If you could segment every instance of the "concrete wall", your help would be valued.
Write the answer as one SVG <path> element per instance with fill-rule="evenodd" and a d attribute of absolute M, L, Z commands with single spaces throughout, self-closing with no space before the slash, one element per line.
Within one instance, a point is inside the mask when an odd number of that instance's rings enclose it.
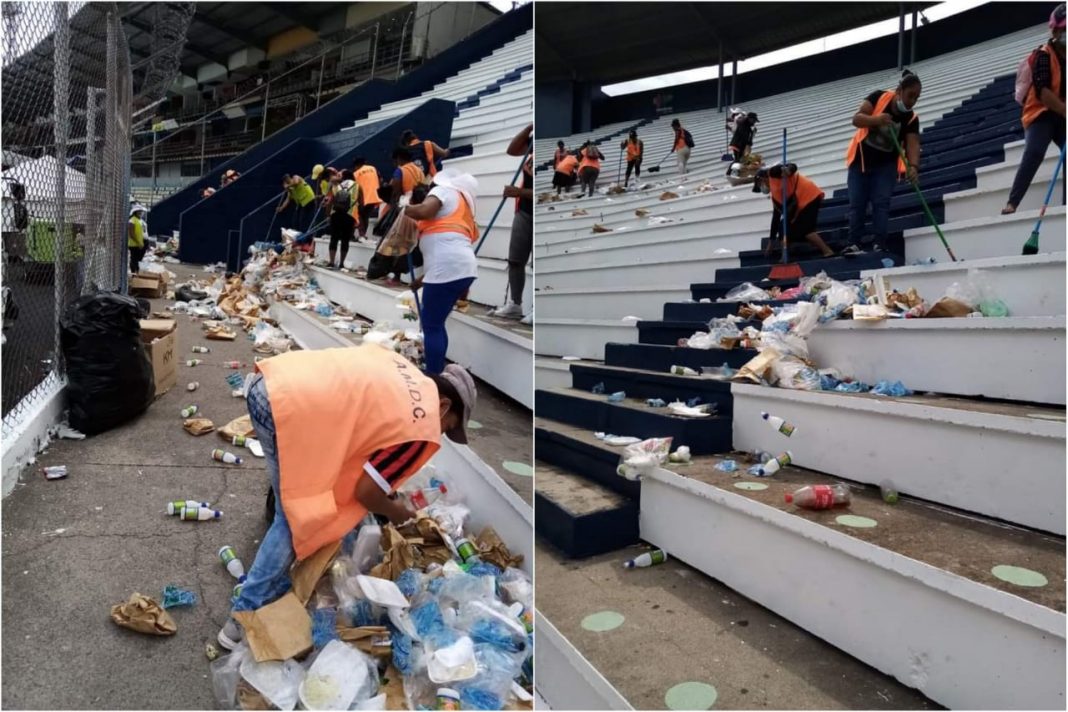
<path fill-rule="evenodd" d="M 535 124 L 538 136 L 563 136 L 571 134 L 573 102 L 572 87 L 571 82 L 553 82 L 536 85 L 535 94 Z"/>
<path fill-rule="evenodd" d="M 412 29 L 413 34 L 412 53 L 417 56 L 432 57 L 458 42 L 463 38 L 491 22 L 500 15 L 480 2 L 418 2 Z"/>

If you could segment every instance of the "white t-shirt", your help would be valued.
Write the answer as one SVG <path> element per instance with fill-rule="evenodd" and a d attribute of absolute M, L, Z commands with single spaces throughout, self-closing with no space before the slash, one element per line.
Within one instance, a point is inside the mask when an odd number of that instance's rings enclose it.
<path fill-rule="evenodd" d="M 474 252 L 474 245 L 465 234 L 453 232 L 432 233 L 420 239 L 420 246 L 424 259 L 424 282 L 437 284 L 477 277 L 477 258 Z M 451 188 L 436 186 L 427 194 L 441 200 L 441 207 L 434 218 L 441 218 L 449 215 L 457 209 L 460 200 L 464 200 L 461 193 Z"/>

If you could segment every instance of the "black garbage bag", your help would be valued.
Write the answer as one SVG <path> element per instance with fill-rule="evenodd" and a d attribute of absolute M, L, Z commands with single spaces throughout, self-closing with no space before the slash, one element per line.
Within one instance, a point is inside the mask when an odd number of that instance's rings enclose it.
<path fill-rule="evenodd" d="M 113 428 L 143 413 L 153 401 L 155 392 L 154 374 L 141 337 L 140 322 L 140 306 L 135 298 L 111 292 L 97 292 L 83 296 L 68 306 L 61 320 L 61 345 L 66 364 L 68 401 L 71 427 L 87 434 L 96 434 Z"/>
<path fill-rule="evenodd" d="M 175 293 L 175 297 L 176 301 L 183 302 L 196 301 L 208 298 L 208 293 L 198 290 L 188 285 L 180 285 Z"/>

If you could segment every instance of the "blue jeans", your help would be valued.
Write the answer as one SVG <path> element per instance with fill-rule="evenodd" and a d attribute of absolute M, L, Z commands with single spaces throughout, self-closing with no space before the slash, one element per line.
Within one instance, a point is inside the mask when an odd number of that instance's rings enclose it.
<path fill-rule="evenodd" d="M 474 281 L 473 277 L 445 283 L 424 284 L 423 288 L 421 321 L 424 337 L 424 344 L 426 365 L 425 372 L 429 374 L 439 374 L 444 370 L 448 341 L 445 323 L 458 298 L 467 290 Z"/>
<path fill-rule="evenodd" d="M 233 605 L 233 612 L 255 610 L 276 600 L 291 589 L 289 570 L 295 559 L 291 531 L 282 508 L 282 500 L 280 494 L 280 475 L 277 451 L 276 431 L 263 377 L 259 374 L 251 385 L 248 395 L 248 407 L 250 416 L 263 449 L 267 467 L 275 497 L 275 517 L 259 547 L 240 594 Z"/>
<path fill-rule="evenodd" d="M 891 195 L 897 180 L 897 162 L 891 162 L 872 168 L 865 172 L 860 171 L 859 158 L 848 169 L 847 186 L 850 206 L 849 221 L 849 239 L 851 244 L 870 244 L 874 241 L 862 239 L 867 208 L 870 202 L 872 209 L 872 229 L 875 243 L 885 247 L 889 219 Z"/>

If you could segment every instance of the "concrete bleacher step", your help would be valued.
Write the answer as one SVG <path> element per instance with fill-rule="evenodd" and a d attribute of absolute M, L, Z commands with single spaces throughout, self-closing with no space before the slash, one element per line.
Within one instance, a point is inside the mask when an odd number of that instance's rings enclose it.
<path fill-rule="evenodd" d="M 533 375 L 531 365 L 533 354 L 533 331 L 514 321 L 502 320 L 476 314 L 479 306 L 472 304 L 470 313 L 451 312 L 446 324 L 450 339 L 447 358 L 469 368 L 473 374 L 528 408 L 532 406 Z M 313 266 L 310 271 L 327 297 L 332 301 L 375 321 L 385 320 L 397 323 L 401 320 L 398 298 L 406 292 L 406 288 L 392 288 L 359 279 L 352 275 Z"/>
<path fill-rule="evenodd" d="M 591 317 L 609 319 L 615 317 L 636 316 L 640 318 L 653 318 L 660 312 L 660 304 L 689 298 L 688 287 L 678 285 L 662 286 L 631 286 L 572 288 L 542 288 L 537 295 L 538 318 L 565 318 L 578 312 Z"/>
<path fill-rule="evenodd" d="M 900 264 L 900 257 L 887 252 L 868 252 L 851 257 L 839 257 L 812 259 L 795 263 L 805 275 L 810 276 L 823 272 L 830 274 L 839 272 L 887 267 Z M 757 283 L 769 277 L 776 265 L 762 264 L 755 266 L 718 270 L 716 274 L 716 282 L 737 284 L 745 282 Z"/>
<path fill-rule="evenodd" d="M 1028 240 L 1039 214 L 1039 209 L 1021 210 L 1012 215 L 1001 216 L 998 210 L 972 213 L 970 217 L 941 224 L 943 234 L 959 261 L 1003 256 L 1020 255 L 1024 243 Z M 941 262 L 949 259 L 944 247 L 935 230 L 929 226 L 905 231 L 904 235 L 906 264 L 933 258 Z M 1051 205 L 1047 210 L 1040 229 L 1039 250 L 1043 253 L 1064 252 L 1066 248 L 1066 207 Z"/>
<path fill-rule="evenodd" d="M 676 375 L 672 373 L 585 362 L 573 362 L 570 369 L 571 381 L 566 387 L 589 393 L 596 384 L 604 384 L 606 393 L 624 391 L 628 397 L 644 404 L 645 399 L 659 398 L 669 402 L 676 400 L 687 401 L 695 397 L 701 398 L 702 402 L 715 405 L 717 414 L 728 417 L 733 410 L 730 383 L 707 378 L 699 378 Z M 538 385 L 547 391 L 552 387 Z"/>
<path fill-rule="evenodd" d="M 784 503 L 784 494 L 806 484 L 833 483 L 835 478 L 789 466 L 770 478 L 733 477 L 712 467 L 719 458 L 699 457 L 687 467 L 668 465 L 641 481 L 641 538 L 859 659 L 950 708 L 1050 709 L 1063 707 L 1065 684 L 1065 540 L 904 499 L 894 506 L 883 503 L 876 489 L 852 486 L 852 505 L 823 512 L 806 512 Z M 1032 588 L 1003 581 L 991 573 L 998 566 L 1017 566 L 1039 572 L 1048 584 Z M 837 519 L 844 513 L 876 522 L 865 529 L 851 525 L 871 522 Z M 767 485 L 766 489 L 748 492 L 735 486 L 746 482 Z"/>
<path fill-rule="evenodd" d="M 638 507 L 636 502 L 592 481 L 538 460 L 535 464 L 535 501 L 537 509 L 534 531 L 570 558 L 581 558 L 616 550 L 638 541 Z"/>
<path fill-rule="evenodd" d="M 608 403 L 606 395 L 597 395 L 574 388 L 539 390 L 535 392 L 535 410 L 541 417 L 592 431 L 638 437 L 642 439 L 653 437 L 673 437 L 673 447 L 688 445 L 694 454 L 707 454 L 729 450 L 731 443 L 731 421 L 728 415 L 718 414 L 705 418 L 674 416 L 665 408 L 649 408 L 643 400 L 632 397 L 618 403 Z"/>
<path fill-rule="evenodd" d="M 610 342 L 637 342 L 638 332 L 632 323 L 619 320 L 607 320 L 556 318 L 543 318 L 537 315 L 535 325 L 536 352 L 543 355 L 574 356 L 585 359 L 596 360 L 601 358 L 604 344 Z"/>
<path fill-rule="evenodd" d="M 681 321 L 663 320 L 653 320 L 639 321 L 636 326 L 638 333 L 638 343 L 650 345 L 676 345 L 680 339 L 686 339 L 692 336 L 697 332 L 708 332 L 708 320 Z M 739 329 L 749 325 L 759 326 L 755 323 L 738 322 Z"/>
<path fill-rule="evenodd" d="M 681 289 L 693 281 L 706 281 L 714 277 L 718 270 L 734 268 L 739 264 L 737 257 L 732 251 L 715 255 L 712 249 L 706 250 L 693 241 L 642 245 L 632 249 L 625 245 L 613 245 L 606 241 L 601 247 L 558 255 L 545 255 L 536 249 L 535 258 L 538 265 L 538 288 L 569 289 L 597 288 L 601 289 L 618 288 L 620 294 L 634 288 L 660 287 L 671 284 Z M 734 244 L 740 246 L 751 244 L 749 237 L 734 238 Z M 688 247 L 702 250 L 682 258 Z"/>
<path fill-rule="evenodd" d="M 840 320 L 818 327 L 808 338 L 810 358 L 818 364 L 831 366 L 868 384 L 881 380 L 900 380 L 917 393 L 929 391 L 951 395 L 974 396 L 1057 405 L 1065 404 L 1065 319 L 1064 315 L 1051 317 L 958 318 L 890 320 L 875 322 Z"/>
<path fill-rule="evenodd" d="M 538 459 L 581 476 L 633 501 L 637 501 L 640 496 L 640 483 L 626 479 L 617 474 L 617 467 L 624 448 L 611 448 L 595 438 L 591 431 L 535 415 L 534 429 L 535 445 Z"/>
<path fill-rule="evenodd" d="M 717 300 L 725 297 L 739 283 L 731 282 L 718 281 L 710 283 L 694 283 L 690 285 L 691 298 L 697 301 L 704 299 Z M 755 284 L 765 291 L 775 287 L 785 290 L 798 286 L 800 279 L 776 279 L 760 280 Z M 828 272 L 828 276 L 840 281 L 857 280 L 860 275 L 860 269 L 855 268 L 849 269 L 850 263 L 842 263 L 841 267 L 845 269 Z M 724 302 L 736 305 L 740 302 Z M 880 263 L 879 268 L 883 268 Z"/>
<path fill-rule="evenodd" d="M 699 302 L 688 301 L 665 303 L 662 308 L 662 318 L 667 321 L 703 322 L 707 324 L 710 320 L 722 318 L 736 314 L 743 303 L 737 302 Z M 798 299 L 785 299 L 781 300 L 756 300 L 743 302 L 749 304 L 760 306 L 766 305 L 772 308 L 798 302 Z"/>
<path fill-rule="evenodd" d="M 544 388 L 567 387 L 571 385 L 572 379 L 569 368 L 572 363 L 579 363 L 594 364 L 596 361 L 584 361 L 580 362 L 566 361 L 557 357 L 541 355 L 536 355 L 534 360 L 535 376 L 535 388 Z"/>
<path fill-rule="evenodd" d="M 639 344 L 631 343 L 606 343 L 603 348 L 605 361 L 608 365 L 667 373 L 673 365 L 685 366 L 700 372 L 703 367 L 719 367 L 726 362 L 731 368 L 738 368 L 757 355 L 756 349 L 735 349 L 731 350 L 713 349 L 704 350 L 670 345 Z M 681 378 L 701 378 L 701 377 L 682 376 Z"/>
<path fill-rule="evenodd" d="M 766 449 L 790 449 L 795 465 L 825 472 L 839 473 L 856 481 L 876 486 L 887 480 L 903 494 L 1063 536 L 1065 532 L 1065 409 L 934 396 L 897 398 L 829 392 L 807 392 L 736 383 L 731 388 L 734 404 L 734 447 L 739 450 Z M 798 427 L 788 440 L 774 431 L 759 417 L 761 412 L 771 412 Z"/>

